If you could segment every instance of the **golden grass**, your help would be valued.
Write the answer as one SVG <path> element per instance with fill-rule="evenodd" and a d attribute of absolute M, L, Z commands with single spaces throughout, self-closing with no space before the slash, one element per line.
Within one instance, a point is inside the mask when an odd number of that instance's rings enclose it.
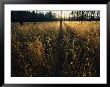
<path fill-rule="evenodd" d="M 55 76 L 56 65 L 57 66 L 58 66 L 60 62 L 58 61 L 60 57 L 64 57 L 63 59 L 64 61 L 60 67 L 62 67 L 62 72 L 61 70 L 62 75 L 60 76 L 73 76 L 77 77 L 82 76 L 99 76 L 100 64 L 100 24 L 99 20 L 98 22 L 92 21 L 94 22 L 63 22 L 62 26 L 63 30 L 63 31 L 60 31 L 60 22 L 36 22 L 35 24 L 31 22 L 27 22 L 23 24 L 25 25 L 21 25 L 18 23 L 12 23 L 11 36 L 11 41 L 12 69 L 12 76 Z M 63 38 L 59 37 L 62 35 L 58 35 L 62 32 L 63 32 L 64 41 Z M 58 55 L 60 52 L 64 54 L 59 57 Z M 63 41 L 62 45 L 61 42 L 61 41 Z M 61 39 L 60 41 L 57 39 Z"/>

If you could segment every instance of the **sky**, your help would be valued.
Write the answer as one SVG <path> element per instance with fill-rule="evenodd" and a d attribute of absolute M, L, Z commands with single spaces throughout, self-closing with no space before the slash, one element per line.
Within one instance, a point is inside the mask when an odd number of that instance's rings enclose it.
<path fill-rule="evenodd" d="M 72 11 L 62 11 L 62 18 L 69 18 L 69 15 L 71 17 L 73 15 L 70 15 Z M 55 11 L 49 10 L 53 13 L 55 13 L 57 18 L 60 18 L 61 16 L 61 11 L 60 10 L 56 11 L 55 9 Z M 34 11 L 37 12 L 39 12 L 37 13 L 42 12 L 45 14 L 46 13 L 50 11 L 48 10 L 43 11 L 45 10 L 40 11 L 42 10 L 38 11 Z M 88 13 L 88 15 L 89 15 L 89 14 Z"/>
<path fill-rule="evenodd" d="M 62 11 L 62 17 L 64 18 L 65 15 L 65 18 L 69 18 L 69 13 L 70 15 L 71 11 Z M 61 11 L 52 11 L 50 12 L 55 13 L 57 18 L 60 18 L 61 14 Z M 50 11 L 46 11 L 42 10 L 44 11 L 34 11 L 37 12 L 43 12 L 44 14 Z M 30 12 L 31 12 L 31 11 L 30 10 Z"/>

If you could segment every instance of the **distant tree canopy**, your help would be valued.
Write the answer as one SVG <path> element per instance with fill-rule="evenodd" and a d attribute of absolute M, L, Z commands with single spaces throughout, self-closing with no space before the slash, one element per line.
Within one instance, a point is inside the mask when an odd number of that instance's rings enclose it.
<path fill-rule="evenodd" d="M 12 11 L 11 14 L 11 21 L 14 22 L 33 22 L 46 21 L 51 21 L 55 20 L 55 15 L 53 15 L 51 11 L 50 11 L 45 14 L 42 12 L 43 13 L 39 12 L 39 13 L 34 11 L 30 12 L 31 11 Z"/>
<path fill-rule="evenodd" d="M 51 12 L 53 11 L 47 11 L 46 13 L 37 11 L 12 11 L 11 14 L 11 22 L 35 22 L 50 21 L 57 21 L 61 19 L 59 18 L 57 18 L 56 15 L 58 14 Z M 62 17 L 62 21 L 99 21 L 100 19 L 100 11 L 71 11 L 68 15 L 68 17 L 65 17 L 65 14 L 64 17 L 60 16 Z M 62 13 L 63 15 L 63 10 Z"/>
<path fill-rule="evenodd" d="M 70 15 L 73 17 L 71 17 L 69 16 L 71 21 L 100 21 L 100 11 L 72 11 Z"/>

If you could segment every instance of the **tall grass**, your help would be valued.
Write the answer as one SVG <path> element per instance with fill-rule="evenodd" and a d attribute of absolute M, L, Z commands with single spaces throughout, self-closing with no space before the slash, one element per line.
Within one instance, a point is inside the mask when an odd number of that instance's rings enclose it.
<path fill-rule="evenodd" d="M 18 23 L 12 23 L 11 26 L 11 75 L 13 76 L 24 77 L 35 77 L 44 76 L 42 77 L 51 76 L 68 76 L 81 77 L 86 76 L 91 77 L 96 76 L 100 76 L 100 23 L 98 22 L 92 21 L 94 22 L 81 22 L 83 23 L 77 22 L 63 22 L 62 26 L 61 25 L 60 27 L 60 22 L 38 22 L 35 24 L 31 22 L 27 22 L 23 24 L 25 25 L 21 25 Z M 61 26 L 62 27 L 62 31 L 61 28 Z"/>

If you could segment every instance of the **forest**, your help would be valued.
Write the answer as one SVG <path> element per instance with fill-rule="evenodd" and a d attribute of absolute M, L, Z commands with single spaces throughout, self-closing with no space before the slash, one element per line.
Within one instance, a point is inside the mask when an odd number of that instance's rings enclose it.
<path fill-rule="evenodd" d="M 54 13 L 54 11 L 52 12 L 53 11 L 49 11 L 44 14 L 44 12 L 42 11 L 38 12 L 40 11 L 12 11 L 11 14 L 12 15 L 11 20 L 13 22 L 34 22 L 49 21 L 59 21 L 60 20 L 60 16 L 58 19 L 57 14 L 58 13 Z M 64 17 L 61 19 L 64 21 L 100 21 L 100 11 L 69 11 L 71 12 L 67 15 L 66 16 L 67 16 L 69 17 L 65 17 L 65 15 L 64 13 Z M 63 11 L 59 11 L 62 12 L 63 14 Z"/>

